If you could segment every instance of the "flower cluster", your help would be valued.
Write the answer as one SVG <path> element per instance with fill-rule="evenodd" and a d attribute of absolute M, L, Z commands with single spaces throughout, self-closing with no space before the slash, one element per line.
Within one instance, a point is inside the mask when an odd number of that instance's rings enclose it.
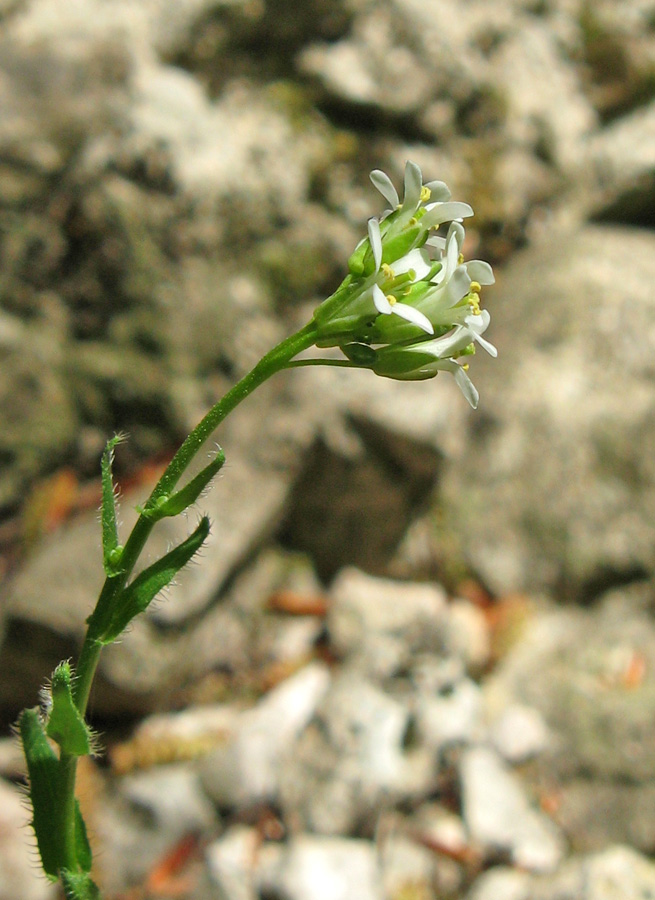
<path fill-rule="evenodd" d="M 372 369 L 376 374 L 397 379 L 416 380 L 434 377 L 440 370 L 452 373 L 470 405 L 477 407 L 478 393 L 467 375 L 467 366 L 456 361 L 475 352 L 476 342 L 494 357 L 497 349 L 482 336 L 490 322 L 489 312 L 480 308 L 480 287 L 495 282 L 490 264 L 479 260 L 463 261 L 462 248 L 465 232 L 461 220 L 474 214 L 469 204 L 450 200 L 450 192 L 442 181 L 423 183 L 420 167 L 407 161 L 402 203 L 389 177 L 379 169 L 371 172 L 371 180 L 390 206 L 380 217 L 368 220 L 368 236 L 361 241 L 349 260 L 349 273 L 337 291 L 319 306 L 314 315 L 318 347 L 340 347 L 347 359 L 341 364 Z M 449 222 L 445 235 L 437 232 Z"/>

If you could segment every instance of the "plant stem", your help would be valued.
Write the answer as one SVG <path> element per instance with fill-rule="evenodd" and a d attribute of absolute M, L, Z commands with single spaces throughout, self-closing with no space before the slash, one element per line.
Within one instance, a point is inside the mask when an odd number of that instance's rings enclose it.
<path fill-rule="evenodd" d="M 153 490 L 143 509 L 150 507 L 161 497 L 169 495 L 195 456 L 223 419 L 256 388 L 276 372 L 288 366 L 293 357 L 314 343 L 316 335 L 314 324 L 310 323 L 305 327 L 276 346 L 216 404 L 208 412 L 181 445 Z M 81 715 L 85 714 L 91 684 L 102 646 L 99 641 L 112 610 L 113 603 L 129 578 L 155 523 L 148 515 L 141 513 L 124 547 L 121 559 L 121 573 L 106 579 L 94 611 L 88 621 L 89 626 L 76 669 L 75 700 Z"/>
<path fill-rule="evenodd" d="M 112 614 L 113 606 L 127 582 L 156 522 L 156 518 L 148 516 L 147 512 L 159 498 L 170 495 L 192 460 L 216 428 L 235 407 L 273 374 L 288 366 L 295 355 L 314 344 L 316 337 L 316 327 L 311 323 L 284 340 L 274 348 L 217 403 L 213 406 L 184 441 L 154 488 L 125 544 L 121 558 L 121 573 L 106 578 L 95 608 L 88 620 L 88 627 L 77 664 L 74 691 L 75 704 L 83 717 L 86 712 L 91 688 L 103 645 L 101 639 Z M 60 759 L 64 795 L 62 799 L 62 823 L 70 849 L 70 858 L 75 859 L 74 843 L 75 837 L 75 790 L 76 758 L 63 753 Z"/>

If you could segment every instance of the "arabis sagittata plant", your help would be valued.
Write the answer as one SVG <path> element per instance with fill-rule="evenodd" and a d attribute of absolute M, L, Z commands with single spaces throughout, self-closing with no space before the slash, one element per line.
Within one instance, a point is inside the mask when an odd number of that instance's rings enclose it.
<path fill-rule="evenodd" d="M 101 895 L 91 876 L 92 854 L 75 793 L 77 758 L 98 753 L 98 742 L 86 720 L 86 710 L 102 647 L 115 642 L 201 548 L 209 532 L 209 520 L 203 516 L 188 537 L 134 577 L 133 571 L 154 527 L 162 518 L 178 516 L 194 505 L 225 462 L 221 449 L 213 453 L 198 474 L 178 486 L 188 467 L 223 419 L 259 385 L 281 369 L 321 364 L 370 369 L 374 374 L 401 380 L 430 379 L 443 370 L 452 374 L 471 406 L 477 407 L 478 394 L 467 374 L 467 365 L 458 361 L 474 354 L 476 343 L 495 357 L 496 350 L 483 336 L 489 324 L 489 313 L 480 307 L 480 287 L 494 282 L 491 266 L 479 260 L 463 261 L 464 226 L 460 222 L 474 213 L 468 204 L 450 201 L 450 193 L 442 181 L 423 183 L 419 166 L 407 162 L 402 203 L 389 177 L 375 169 L 370 178 L 388 205 L 380 216 L 369 219 L 367 232 L 348 261 L 349 272 L 335 293 L 318 307 L 310 323 L 272 349 L 212 407 L 180 447 L 146 501 L 129 536 L 121 543 L 112 470 L 114 450 L 121 437 L 111 438 L 102 457 L 101 543 L 105 582 L 88 622 L 77 665 L 63 661 L 52 675 L 41 706 L 23 711 L 17 724 L 26 758 L 34 829 L 45 875 L 62 883 L 67 900 L 97 900 Z M 300 355 L 311 347 L 341 349 L 341 359 Z"/>

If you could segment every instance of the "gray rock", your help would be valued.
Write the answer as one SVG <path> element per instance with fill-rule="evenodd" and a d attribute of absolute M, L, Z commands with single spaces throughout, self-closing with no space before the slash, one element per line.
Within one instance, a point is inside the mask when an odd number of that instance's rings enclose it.
<path fill-rule="evenodd" d="M 251 709 L 243 712 L 235 724 L 233 734 L 201 763 L 201 772 L 204 786 L 210 797 L 219 805 L 242 807 L 277 798 L 284 761 L 295 754 L 297 741 L 329 686 L 330 678 L 327 668 L 320 663 L 312 663 L 287 679 L 269 692 Z"/>
<path fill-rule="evenodd" d="M 217 888 L 220 900 L 257 900 L 255 871 L 252 863 L 256 858 L 260 843 L 260 837 L 256 829 L 237 825 L 228 829 L 219 840 L 213 842 L 205 851 L 210 883 Z"/>
<path fill-rule="evenodd" d="M 358 666 L 373 678 L 387 676 L 407 666 L 414 654 L 422 652 L 438 652 L 443 644 L 443 631 L 446 614 L 446 594 L 440 586 L 405 583 L 370 577 L 354 569 L 346 569 L 339 574 L 332 587 L 328 621 L 331 644 L 336 652 Z"/>
<path fill-rule="evenodd" d="M 504 759 L 513 765 L 523 762 L 544 751 L 548 745 L 549 739 L 548 729 L 542 715 L 534 708 L 521 704 L 512 704 L 503 711 L 497 720 L 492 723 L 490 729 L 490 737 L 495 747 Z"/>
<path fill-rule="evenodd" d="M 472 567 L 495 591 L 548 589 L 577 597 L 593 597 L 604 584 L 620 583 L 653 569 L 655 502 L 653 458 L 645 449 L 655 442 L 652 391 L 655 332 L 653 325 L 653 301 L 648 295 L 636 306 L 634 300 L 645 280 L 655 277 L 655 238 L 648 232 L 625 228 L 587 227 L 577 233 L 557 235 L 515 257 L 503 273 L 493 303 L 493 338 L 500 348 L 498 361 L 476 360 L 477 378 L 484 385 L 482 405 L 463 457 L 447 468 L 445 498 L 447 521 Z"/>
<path fill-rule="evenodd" d="M 616 590 L 595 610 L 551 609 L 537 613 L 527 621 L 522 638 L 484 685 L 490 710 L 506 708 L 515 700 L 535 708 L 543 715 L 553 739 L 540 759 L 544 766 L 561 779 L 581 776 L 597 778 L 602 781 L 646 782 L 655 779 L 655 763 L 650 748 L 655 742 L 652 712 L 655 689 L 655 629 L 647 605 L 652 597 L 652 587 L 645 585 L 637 588 Z"/>
<path fill-rule="evenodd" d="M 264 885 L 290 900 L 382 900 L 383 894 L 375 847 L 369 841 L 298 834 L 278 856 L 276 873 L 269 872 Z"/>
<path fill-rule="evenodd" d="M 467 896 L 467 900 L 495 900 L 501 896 L 504 900 L 636 900 L 655 896 L 655 867 L 649 859 L 626 846 L 614 845 L 597 854 L 570 858 L 555 874 L 538 876 L 503 868 L 491 869 L 478 878 Z"/>
<path fill-rule="evenodd" d="M 463 753 L 460 764 L 464 819 L 472 840 L 490 852 L 508 852 L 514 863 L 522 868 L 537 872 L 554 870 L 564 858 L 565 847 L 563 839 L 553 822 L 531 807 L 519 781 L 491 749 L 483 747 L 473 747 Z"/>
<path fill-rule="evenodd" d="M 400 833 L 383 838 L 383 827 L 379 832 L 380 839 L 379 850 L 381 875 L 385 897 L 401 897 L 405 895 L 423 897 L 430 900 L 435 897 L 434 888 L 436 884 L 438 863 L 435 854 L 430 850 Z"/>
<path fill-rule="evenodd" d="M 437 751 L 442 751 L 453 745 L 466 745 L 479 741 L 486 733 L 483 716 L 483 701 L 480 689 L 471 679 L 461 679 L 448 692 L 441 696 L 421 695 L 417 697 L 415 706 L 416 726 L 418 733 L 428 746 Z"/>
<path fill-rule="evenodd" d="M 634 900 L 652 897 L 655 893 L 655 867 L 650 860 L 626 846 L 614 845 L 597 854 L 584 857 L 575 857 L 568 861 L 553 878 L 533 879 L 530 896 L 538 900 L 601 900 Z"/>
<path fill-rule="evenodd" d="M 633 784 L 615 780 L 604 780 L 580 777 L 558 783 L 556 820 L 567 836 L 573 850 L 578 853 L 599 852 L 613 843 L 625 843 L 648 856 L 655 842 L 655 780 Z"/>
<path fill-rule="evenodd" d="M 281 801 L 286 816 L 301 827 L 326 834 L 350 833 L 360 822 L 372 820 L 384 806 L 401 797 L 422 796 L 434 783 L 434 765 L 431 753 L 406 751 L 403 744 L 409 721 L 409 710 L 403 703 L 385 693 L 355 672 L 346 670 L 340 673 L 318 709 L 315 720 L 301 737 L 282 774 Z"/>
<path fill-rule="evenodd" d="M 467 896 L 467 900 L 505 900 L 531 900 L 531 879 L 528 873 L 500 866 L 491 869 L 477 878 Z"/>
<path fill-rule="evenodd" d="M 519 702 L 539 711 L 548 729 L 549 741 L 524 774 L 535 791 L 555 782 L 559 807 L 553 815 L 573 846 L 580 851 L 598 850 L 615 841 L 629 841 L 637 848 L 650 851 L 655 833 L 655 819 L 652 800 L 655 781 L 651 748 L 654 741 L 652 714 L 654 690 L 655 638 L 651 614 L 652 588 L 649 584 L 614 591 L 594 610 L 544 610 L 527 620 L 522 637 L 483 686 L 491 717 Z"/>
<path fill-rule="evenodd" d="M 118 782 L 116 792 L 105 797 L 94 823 L 102 849 L 101 866 L 104 889 L 108 892 L 118 891 L 124 884 L 135 884 L 143 880 L 155 863 L 179 841 L 191 834 L 212 831 L 218 824 L 214 810 L 200 786 L 197 774 L 181 765 L 176 764 L 130 775 Z"/>

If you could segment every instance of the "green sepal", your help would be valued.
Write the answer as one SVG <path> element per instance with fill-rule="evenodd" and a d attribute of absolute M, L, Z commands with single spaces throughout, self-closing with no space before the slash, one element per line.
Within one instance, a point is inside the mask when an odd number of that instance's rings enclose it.
<path fill-rule="evenodd" d="M 348 343 L 341 346 L 342 351 L 346 357 L 359 366 L 366 367 L 374 366 L 377 356 L 376 351 L 368 345 L 361 343 Z"/>
<path fill-rule="evenodd" d="M 92 751 L 91 737 L 89 729 L 74 703 L 72 693 L 72 673 L 70 663 L 62 662 L 55 670 L 52 676 L 50 689 L 52 704 L 46 728 L 47 735 L 61 747 L 62 752 L 72 756 L 80 756 L 89 755 Z"/>
<path fill-rule="evenodd" d="M 199 497 L 225 463 L 225 455 L 219 446 L 213 460 L 204 468 L 180 490 L 169 496 L 164 495 L 158 498 L 152 506 L 146 505 L 140 513 L 147 518 L 157 520 L 166 517 L 176 516 L 196 502 Z"/>
<path fill-rule="evenodd" d="M 66 900 L 100 900 L 100 893 L 97 886 L 86 872 L 73 872 L 65 869 L 61 871 L 61 879 Z"/>
<path fill-rule="evenodd" d="M 137 576 L 121 593 L 116 601 L 110 622 L 98 640 L 102 644 L 111 643 L 123 632 L 131 620 L 146 609 L 158 593 L 170 583 L 178 572 L 188 563 L 204 542 L 209 532 L 209 518 L 203 517 L 194 532 L 183 542 Z"/>
<path fill-rule="evenodd" d="M 102 498 L 101 517 L 103 556 L 103 563 L 106 575 L 112 577 L 120 574 L 121 569 L 120 565 L 122 553 L 122 548 L 119 544 L 117 523 L 116 504 L 116 498 L 112 474 L 112 468 L 115 446 L 124 439 L 123 435 L 116 435 L 107 442 L 101 461 Z"/>
<path fill-rule="evenodd" d="M 37 709 L 27 709 L 22 712 L 18 720 L 18 728 L 27 765 L 29 780 L 29 790 L 32 806 L 33 816 L 32 823 L 44 872 L 50 877 L 56 879 L 66 859 L 62 831 L 58 824 L 58 812 L 62 798 L 59 762 L 58 758 L 48 741 Z"/>
<path fill-rule="evenodd" d="M 388 263 L 393 269 L 393 263 L 403 257 L 411 250 L 417 247 L 423 229 L 418 225 L 407 227 L 397 235 L 388 239 L 383 242 L 382 259 L 382 263 Z M 425 236 L 427 239 L 427 232 Z"/>
<path fill-rule="evenodd" d="M 379 356 L 377 361 L 373 368 L 376 374 L 390 377 L 399 376 L 405 376 L 411 372 L 417 371 L 416 380 L 422 380 L 427 376 L 419 374 L 422 367 L 435 363 L 436 357 L 432 354 L 410 351 L 398 348 L 397 352 L 389 352 Z"/>
<path fill-rule="evenodd" d="M 364 274 L 364 261 L 367 253 L 372 253 L 368 238 L 363 238 L 359 243 L 349 258 L 347 264 L 350 274 L 356 277 L 359 277 Z"/>

